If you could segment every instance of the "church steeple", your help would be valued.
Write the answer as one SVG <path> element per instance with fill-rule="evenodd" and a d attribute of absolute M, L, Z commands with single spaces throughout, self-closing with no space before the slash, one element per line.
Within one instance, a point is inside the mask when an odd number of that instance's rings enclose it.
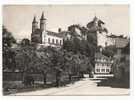
<path fill-rule="evenodd" d="M 97 27 L 98 26 L 98 22 L 99 20 L 96 16 L 96 14 L 94 18 L 93 17 L 94 26 Z"/>
<path fill-rule="evenodd" d="M 43 11 L 40 19 L 40 30 L 43 31 L 46 29 L 46 20 L 44 16 L 44 12 Z"/>
<path fill-rule="evenodd" d="M 36 20 L 36 16 L 34 16 L 33 23 L 34 23 L 38 22 Z"/>
<path fill-rule="evenodd" d="M 41 19 L 42 20 L 46 20 L 44 16 L 44 12 L 42 12 Z"/>
<path fill-rule="evenodd" d="M 38 22 L 36 21 L 36 17 L 35 15 L 32 23 L 32 32 L 34 32 L 38 27 Z"/>

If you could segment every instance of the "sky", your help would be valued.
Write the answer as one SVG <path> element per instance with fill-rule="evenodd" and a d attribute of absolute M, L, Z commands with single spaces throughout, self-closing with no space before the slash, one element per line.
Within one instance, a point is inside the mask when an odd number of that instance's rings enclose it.
<path fill-rule="evenodd" d="M 47 24 L 46 26 L 47 30 L 48 30 L 57 32 L 59 27 L 60 28 L 63 30 L 67 30 L 67 27 L 70 25 L 75 24 L 79 24 L 83 26 L 86 26 L 87 23 L 93 20 L 94 16 L 96 16 L 100 19 L 105 22 L 105 26 L 108 30 L 110 35 L 111 34 L 120 35 L 122 34 L 126 36 L 130 35 L 129 34 L 129 6 L 127 5 L 4 5 L 3 8 L 3 24 L 11 33 L 12 31 L 13 36 L 18 40 L 25 38 L 31 38 L 32 26 L 33 17 L 36 16 L 37 21 L 39 22 L 42 12 L 44 12 L 45 16 L 45 17 L 47 20 Z"/>

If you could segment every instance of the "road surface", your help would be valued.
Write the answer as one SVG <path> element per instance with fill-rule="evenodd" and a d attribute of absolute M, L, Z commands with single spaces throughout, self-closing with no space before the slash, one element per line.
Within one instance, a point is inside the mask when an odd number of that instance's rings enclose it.
<path fill-rule="evenodd" d="M 85 78 L 79 81 L 74 83 L 75 84 L 70 84 L 64 87 L 58 87 L 60 88 L 55 87 L 47 89 L 39 90 L 35 91 L 27 92 L 12 94 L 13 95 L 48 95 L 46 96 L 53 95 L 64 95 L 62 96 L 71 95 L 128 95 L 129 93 L 129 89 L 118 88 L 104 87 L 97 87 L 97 83 L 96 83 L 98 80 L 97 81 L 89 79 L 90 78 Z"/>

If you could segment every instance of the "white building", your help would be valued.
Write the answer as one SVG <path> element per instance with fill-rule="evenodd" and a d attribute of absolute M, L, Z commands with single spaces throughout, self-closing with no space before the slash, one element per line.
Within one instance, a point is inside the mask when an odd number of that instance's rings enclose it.
<path fill-rule="evenodd" d="M 97 46 L 99 46 L 103 47 L 107 46 L 107 41 L 108 43 L 107 39 L 106 33 L 107 34 L 106 32 L 99 33 L 99 31 L 97 31 Z"/>

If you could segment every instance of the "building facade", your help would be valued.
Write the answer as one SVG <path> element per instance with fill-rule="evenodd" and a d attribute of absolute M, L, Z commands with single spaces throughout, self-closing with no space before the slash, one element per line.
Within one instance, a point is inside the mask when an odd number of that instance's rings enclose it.
<path fill-rule="evenodd" d="M 44 17 L 44 13 L 42 13 L 42 15 L 40 19 L 40 27 L 38 27 L 38 23 L 36 19 L 36 17 L 34 17 L 32 24 L 32 31 L 31 38 L 31 42 L 35 44 L 38 44 L 38 46 L 44 46 L 44 47 L 48 46 L 57 47 L 61 47 L 63 44 L 63 38 L 62 34 L 58 34 L 58 33 L 46 30 L 46 18 Z"/>
<path fill-rule="evenodd" d="M 97 31 L 97 46 L 106 47 L 107 45 L 107 39 L 106 34 L 108 33 L 104 32 L 100 33 L 101 32 Z"/>
<path fill-rule="evenodd" d="M 105 56 L 101 53 L 99 52 L 100 53 L 96 53 L 95 56 L 95 69 L 94 70 L 95 74 L 110 74 L 111 72 L 111 66 L 113 62 L 113 59 L 109 57 Z"/>
<path fill-rule="evenodd" d="M 122 47 L 120 48 L 125 47 L 129 40 L 127 37 L 123 37 L 122 35 L 118 36 L 114 35 L 107 35 L 107 45 L 113 45 L 117 48 L 120 47 L 118 48 Z"/>
<path fill-rule="evenodd" d="M 89 23 L 88 23 L 87 27 L 89 27 L 91 31 L 92 33 L 92 31 L 96 33 L 97 39 L 97 46 L 105 47 L 106 46 L 107 38 L 106 36 L 108 33 L 107 29 L 105 27 L 105 23 L 101 20 L 95 16 L 93 20 L 94 21 L 92 21 Z"/>

